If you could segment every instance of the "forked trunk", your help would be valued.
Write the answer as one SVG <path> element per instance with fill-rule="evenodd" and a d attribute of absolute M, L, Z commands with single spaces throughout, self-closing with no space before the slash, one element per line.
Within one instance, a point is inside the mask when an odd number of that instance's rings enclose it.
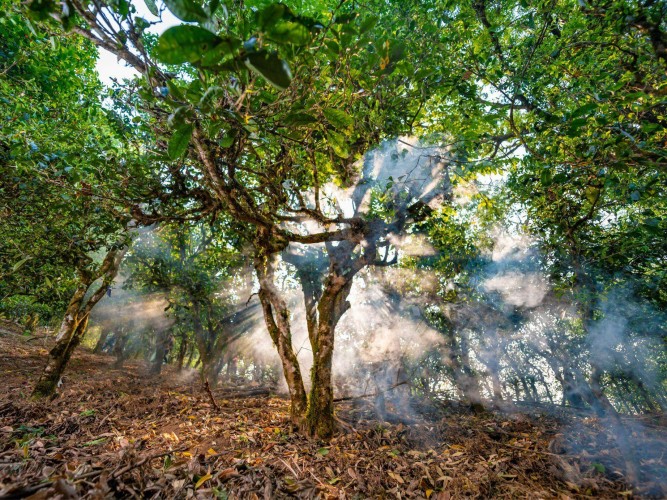
<path fill-rule="evenodd" d="M 37 399 L 52 396 L 75 348 L 80 344 L 87 326 L 89 315 L 92 309 L 106 293 L 108 287 L 116 275 L 125 250 L 114 248 L 108 252 L 97 272 L 93 273 L 88 270 L 79 270 L 80 279 L 79 284 L 70 301 L 56 338 L 56 343 L 50 352 L 45 368 L 32 393 L 32 397 Z M 95 281 L 103 277 L 100 287 L 85 301 L 86 294 Z"/>
<path fill-rule="evenodd" d="M 77 323 L 72 321 L 68 321 L 65 332 L 61 329 L 62 335 L 56 343 L 49 353 L 49 358 L 47 364 L 38 381 L 31 395 L 35 398 L 44 398 L 52 396 L 55 392 L 61 379 L 63 373 L 76 347 L 79 345 L 85 334 L 88 322 L 88 317 L 86 317 Z"/>

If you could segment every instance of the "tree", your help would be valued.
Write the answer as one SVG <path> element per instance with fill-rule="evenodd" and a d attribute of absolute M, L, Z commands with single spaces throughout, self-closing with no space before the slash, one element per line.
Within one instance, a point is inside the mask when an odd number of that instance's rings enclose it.
<path fill-rule="evenodd" d="M 132 157 L 132 142 L 120 143 L 121 134 L 100 104 L 100 87 L 94 70 L 95 52 L 93 45 L 80 39 L 60 39 L 49 42 L 48 36 L 28 22 L 9 3 L 6 17 L 2 18 L 5 35 L 2 42 L 3 78 L 0 82 L 3 96 L 0 106 L 3 121 L 13 124 L 3 129 L 0 138 L 4 153 L 0 164 L 3 220 L 1 251 L 3 258 L 2 300 L 27 295 L 54 308 L 52 314 L 64 313 L 47 366 L 34 391 L 36 397 L 52 395 L 73 350 L 84 335 L 90 311 L 103 296 L 116 274 L 128 239 L 127 232 L 131 217 L 110 193 L 110 186 L 119 186 L 130 176 L 141 180 L 142 164 Z M 109 161 L 117 164 L 113 172 L 104 172 Z M 46 130 L 45 121 L 52 125 Z"/>
<path fill-rule="evenodd" d="M 224 11 L 216 6 L 177 1 L 166 4 L 178 18 L 197 24 L 176 26 L 162 34 L 156 44 L 142 34 L 147 24 L 129 4 L 100 6 L 74 1 L 66 14 L 52 13 L 74 32 L 121 56 L 144 76 L 135 83 L 140 90 L 140 111 L 146 114 L 157 137 L 169 135 L 167 153 L 172 159 L 187 158 L 178 174 L 204 191 L 209 210 L 220 209 L 254 229 L 255 269 L 260 282 L 260 297 L 268 328 L 280 354 L 291 394 L 294 419 L 300 421 L 306 410 L 307 399 L 292 346 L 288 309 L 273 285 L 275 258 L 291 242 L 310 244 L 339 242 L 341 256 L 332 266 L 319 302 L 321 331 L 313 340 L 318 358 L 315 381 L 322 380 L 323 387 L 311 391 L 310 431 L 326 437 L 333 429 L 330 370 L 334 326 L 345 310 L 345 293 L 358 269 L 376 260 L 377 241 L 370 242 L 359 255 L 360 245 L 371 229 L 360 217 L 325 216 L 320 203 L 320 186 L 334 177 L 346 182 L 352 177 L 354 162 L 383 136 L 409 130 L 426 97 L 424 84 L 409 79 L 413 68 L 402 59 L 404 30 L 394 31 L 391 25 L 380 26 L 374 17 L 362 18 L 340 5 L 330 15 L 322 4 L 307 18 L 278 3 L 264 6 L 257 11 L 234 8 Z M 36 12 L 48 16 L 49 5 L 35 1 L 30 6 Z M 308 220 L 323 229 L 305 235 L 300 229 Z M 170 65 L 189 64 L 171 75 L 157 61 Z M 310 187 L 315 197 L 310 205 L 304 200 Z M 355 270 L 348 274 L 345 266 L 353 262 Z"/>
<path fill-rule="evenodd" d="M 244 331 L 239 329 L 244 325 L 242 315 L 229 314 L 233 309 L 247 310 L 246 314 L 253 310 L 252 306 L 238 307 L 245 302 L 244 295 L 249 295 L 247 280 L 243 275 L 243 257 L 238 246 L 242 240 L 232 240 L 233 224 L 220 219 L 211 225 L 197 224 L 174 226 L 166 226 L 143 232 L 136 242 L 128 257 L 127 266 L 128 278 L 124 286 L 152 294 L 164 294 L 168 307 L 182 325 L 188 325 L 192 329 L 202 365 L 201 372 L 202 380 L 215 384 L 219 370 L 219 361 L 225 347 Z M 156 355 L 156 362 L 160 364 L 163 356 Z"/>

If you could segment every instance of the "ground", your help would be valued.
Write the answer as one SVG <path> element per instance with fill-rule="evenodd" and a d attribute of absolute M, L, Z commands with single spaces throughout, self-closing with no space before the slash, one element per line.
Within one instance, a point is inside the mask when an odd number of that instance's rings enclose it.
<path fill-rule="evenodd" d="M 339 403 L 337 414 L 342 430 L 329 442 L 319 442 L 291 433 L 285 398 L 263 395 L 241 398 L 224 389 L 213 390 L 215 406 L 192 373 L 178 373 L 170 367 L 158 378 L 148 376 L 144 364 L 130 361 L 121 371 L 112 369 L 112 358 L 80 350 L 73 358 L 57 397 L 50 402 L 33 402 L 27 397 L 43 363 L 48 344 L 9 333 L 0 338 L 0 376 L 4 386 L 0 399 L 0 498 L 80 498 L 142 497 L 151 498 L 421 498 L 442 499 L 466 497 L 505 498 L 664 497 L 666 442 L 665 423 L 656 418 L 638 420 L 628 418 L 641 477 L 634 487 L 626 484 L 625 463 L 603 421 L 584 413 L 523 407 L 512 411 L 475 414 L 455 403 L 416 403 L 408 424 L 397 422 L 396 414 L 381 422 L 364 399 Z"/>

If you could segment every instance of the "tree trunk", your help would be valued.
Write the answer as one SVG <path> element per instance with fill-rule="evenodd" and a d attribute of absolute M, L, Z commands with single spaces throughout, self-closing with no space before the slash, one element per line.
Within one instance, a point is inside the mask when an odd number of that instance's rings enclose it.
<path fill-rule="evenodd" d="M 484 405 L 482 400 L 480 384 L 477 376 L 471 365 L 468 340 L 463 332 L 457 345 L 454 338 L 455 347 L 458 347 L 458 354 L 460 357 L 460 361 L 456 360 L 460 370 L 455 380 L 458 386 L 459 386 L 473 411 L 480 412 L 484 410 Z"/>
<path fill-rule="evenodd" d="M 177 357 L 177 369 L 179 372 L 182 371 L 187 350 L 188 346 L 187 339 L 184 332 L 181 339 L 181 340 Z"/>
<path fill-rule="evenodd" d="M 334 350 L 334 335 L 337 324 L 344 313 L 350 308 L 350 304 L 347 300 L 352 284 L 352 277 L 339 274 L 332 268 L 326 282 L 324 290 L 318 304 L 318 326 L 315 339 L 311 338 L 311 345 L 313 353 L 313 366 L 311 374 L 311 388 L 306 421 L 308 433 L 321 438 L 329 438 L 335 430 L 332 378 L 332 361 Z"/>
<path fill-rule="evenodd" d="M 237 363 L 236 358 L 233 354 L 228 357 L 226 369 L 226 376 L 229 382 L 233 382 L 237 375 Z"/>
<path fill-rule="evenodd" d="M 151 375 L 160 375 L 165 356 L 167 352 L 167 342 L 169 331 L 159 331 L 156 336 L 156 341 L 155 358 L 151 367 Z"/>
<path fill-rule="evenodd" d="M 291 335 L 290 316 L 286 303 L 281 297 L 274 284 L 275 262 L 275 255 L 260 254 L 255 257 L 255 268 L 260 286 L 259 297 L 266 325 L 272 340 L 278 352 L 282 365 L 284 377 L 288 387 L 291 402 L 290 411 L 293 423 L 300 427 L 307 408 L 307 397 L 297 357 L 292 345 Z"/>
<path fill-rule="evenodd" d="M 115 342 L 114 346 L 113 353 L 116 358 L 114 365 L 114 369 L 121 369 L 125 360 L 127 359 L 128 355 L 126 351 L 126 346 L 129 339 L 130 333 L 129 331 L 123 331 L 121 328 L 115 335 Z"/>
<path fill-rule="evenodd" d="M 56 344 L 49 353 L 49 358 L 47 364 L 31 395 L 35 398 L 44 398 L 52 396 L 55 392 L 61 379 L 63 373 L 75 349 L 80 343 L 85 333 L 88 323 L 88 317 L 86 317 L 77 324 L 70 323 L 63 337 L 57 340 Z"/>
<path fill-rule="evenodd" d="M 192 365 L 194 359 L 196 348 L 194 344 L 188 345 L 188 347 L 189 351 L 187 357 L 187 361 L 185 362 L 185 366 L 189 368 L 193 366 Z"/>
<path fill-rule="evenodd" d="M 106 330 L 102 331 L 93 351 L 95 354 L 99 354 L 103 352 L 102 351 L 107 340 L 110 332 L 109 330 L 105 329 Z"/>
<path fill-rule="evenodd" d="M 88 318 L 92 309 L 105 294 L 116 275 L 125 251 L 117 248 L 108 251 L 96 274 L 84 269 L 79 270 L 79 284 L 70 301 L 56 338 L 56 344 L 50 352 L 46 366 L 33 391 L 32 397 L 37 399 L 52 396 L 75 348 L 80 343 L 88 323 Z M 86 303 L 85 296 L 98 278 L 103 278 L 101 285 L 90 297 Z"/>

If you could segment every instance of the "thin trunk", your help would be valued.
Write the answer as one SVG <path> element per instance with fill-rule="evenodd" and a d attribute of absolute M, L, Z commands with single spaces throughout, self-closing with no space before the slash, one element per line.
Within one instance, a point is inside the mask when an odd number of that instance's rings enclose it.
<path fill-rule="evenodd" d="M 56 338 L 56 344 L 50 352 L 45 368 L 32 393 L 32 397 L 37 399 L 53 395 L 75 347 L 79 344 L 87 326 L 89 315 L 92 309 L 105 294 L 116 275 L 125 251 L 115 248 L 107 253 L 96 274 L 86 270 L 79 270 L 80 279 L 79 284 L 70 301 Z M 98 278 L 103 278 L 101 285 L 90 297 L 86 303 L 85 296 Z"/>
<path fill-rule="evenodd" d="M 179 372 L 182 371 L 188 345 L 187 338 L 184 332 L 181 337 L 181 340 L 177 357 L 177 369 Z"/>
<path fill-rule="evenodd" d="M 199 359 L 195 367 L 196 368 L 201 363 L 200 379 L 202 383 L 205 383 L 209 376 L 210 366 L 209 347 L 205 330 L 201 318 L 201 306 L 199 302 L 193 300 L 193 327 L 195 335 L 195 339 L 199 353 Z"/>
<path fill-rule="evenodd" d="M 257 383 L 261 383 L 263 376 L 263 371 L 261 365 L 256 361 L 254 361 L 253 372 L 253 381 Z"/>
<path fill-rule="evenodd" d="M 295 425 L 301 426 L 307 407 L 307 397 L 297 357 L 292 345 L 291 335 L 290 316 L 286 303 L 281 297 L 274 284 L 275 262 L 275 254 L 259 254 L 255 259 L 255 268 L 260 286 L 259 297 L 268 331 L 280 357 L 284 375 L 288 388 L 291 402 L 290 409 L 292 420 Z"/>
<path fill-rule="evenodd" d="M 130 334 L 130 331 L 125 331 L 121 328 L 115 335 L 115 342 L 114 346 L 113 353 L 116 358 L 114 365 L 114 369 L 121 369 L 124 363 L 128 356 L 128 353 L 126 349 Z"/>
<path fill-rule="evenodd" d="M 164 362 L 164 359 L 167 353 L 167 344 L 169 332 L 167 331 L 159 331 L 156 336 L 156 341 L 155 358 L 152 364 L 151 369 L 151 375 L 159 375 L 161 372 L 162 366 Z"/>
<path fill-rule="evenodd" d="M 468 343 L 466 336 L 462 333 L 461 338 L 458 346 L 459 348 L 460 361 L 459 365 L 460 369 L 459 383 L 464 392 L 464 394 L 474 412 L 478 412 L 483 411 L 484 407 L 481 395 L 481 390 L 477 376 L 471 366 Z"/>
<path fill-rule="evenodd" d="M 104 329 L 106 330 L 102 331 L 93 351 L 95 354 L 99 354 L 103 352 L 102 351 L 107 340 L 110 332 L 108 329 Z"/>
<path fill-rule="evenodd" d="M 237 364 L 235 356 L 231 355 L 227 361 L 226 374 L 228 381 L 233 382 L 234 379 L 237 375 Z"/>
<path fill-rule="evenodd" d="M 55 392 L 58 386 L 64 371 L 75 349 L 80 343 L 85 333 L 88 323 L 88 317 L 86 317 L 77 324 L 72 331 L 67 331 L 65 337 L 61 338 L 51 350 L 49 354 L 49 359 L 45 368 L 33 391 L 32 396 L 36 398 L 43 398 L 52 396 Z"/>
<path fill-rule="evenodd" d="M 607 397 L 604 393 L 601 380 L 602 379 L 603 371 L 597 364 L 591 362 L 592 370 L 589 383 L 591 388 L 592 393 L 595 399 L 592 405 L 597 414 L 601 416 L 608 414 L 613 416 L 618 414 L 615 409 Z"/>
<path fill-rule="evenodd" d="M 196 349 L 194 344 L 189 344 L 188 346 L 189 352 L 187 357 L 187 361 L 185 364 L 186 367 L 191 367 L 192 365 Z"/>

